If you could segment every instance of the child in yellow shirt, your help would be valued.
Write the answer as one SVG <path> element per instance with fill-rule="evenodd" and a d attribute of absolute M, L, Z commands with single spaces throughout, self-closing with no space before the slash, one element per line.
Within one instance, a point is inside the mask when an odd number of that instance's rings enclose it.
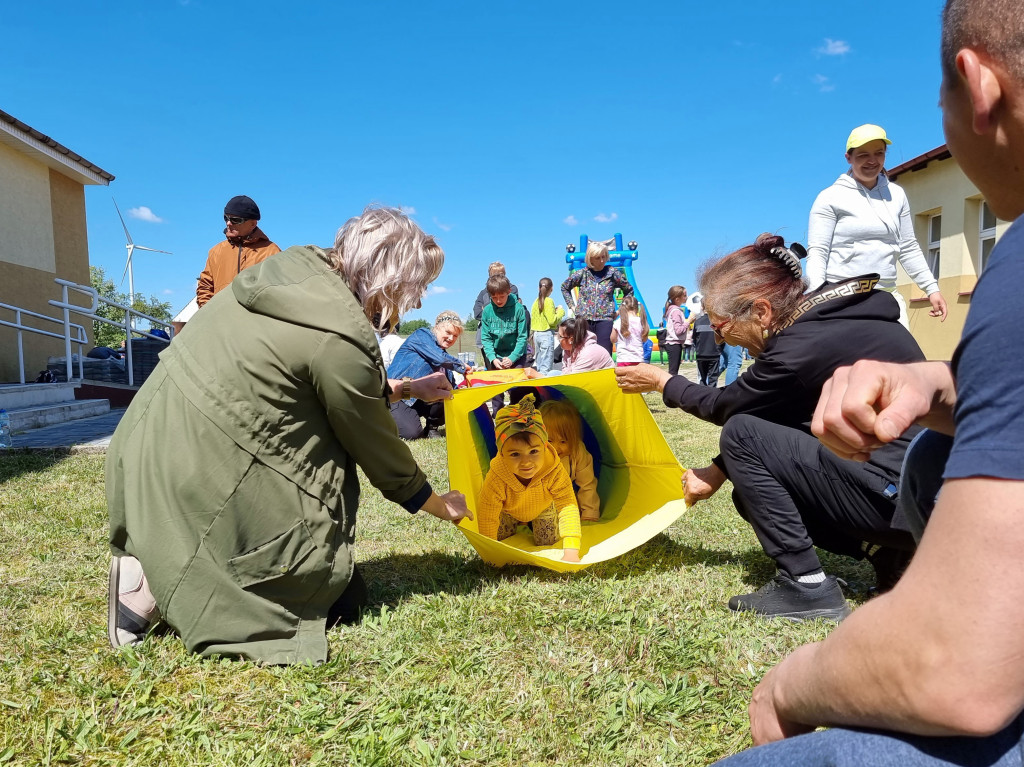
<path fill-rule="evenodd" d="M 576 495 L 582 521 L 598 521 L 600 517 L 600 498 L 597 491 L 597 481 L 594 470 L 593 458 L 584 445 L 580 414 L 574 405 L 567 399 L 545 401 L 540 408 L 549 438 L 570 478 L 577 488 Z"/>
<path fill-rule="evenodd" d="M 502 408 L 495 416 L 495 431 L 498 453 L 492 460 L 480 492 L 477 514 L 479 532 L 490 539 L 503 540 L 514 535 L 519 524 L 532 523 L 534 540 L 537 545 L 553 545 L 561 538 L 564 561 L 578 562 L 581 537 L 579 512 L 571 482 L 554 448 L 549 442 L 541 413 L 535 407 L 534 394 L 528 394 L 517 404 Z"/>

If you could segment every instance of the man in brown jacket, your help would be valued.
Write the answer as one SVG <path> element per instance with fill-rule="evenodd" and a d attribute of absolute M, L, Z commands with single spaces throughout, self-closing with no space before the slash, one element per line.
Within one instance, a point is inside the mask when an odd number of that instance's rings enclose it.
<path fill-rule="evenodd" d="M 218 292 L 228 286 L 241 271 L 279 252 L 280 248 L 268 239 L 258 226 L 260 211 L 255 202 L 246 195 L 232 197 L 224 208 L 225 235 L 226 239 L 210 249 L 207 262 L 197 284 L 197 303 L 200 308 Z"/>

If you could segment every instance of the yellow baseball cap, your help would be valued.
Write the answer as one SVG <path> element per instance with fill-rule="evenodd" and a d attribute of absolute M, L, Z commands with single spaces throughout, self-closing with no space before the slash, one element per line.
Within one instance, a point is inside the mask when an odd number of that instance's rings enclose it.
<path fill-rule="evenodd" d="M 849 136 L 846 145 L 847 154 L 851 149 L 862 146 L 874 140 L 883 140 L 888 146 L 892 143 L 887 137 L 884 129 L 877 125 L 871 124 L 864 124 L 854 129 Z"/>

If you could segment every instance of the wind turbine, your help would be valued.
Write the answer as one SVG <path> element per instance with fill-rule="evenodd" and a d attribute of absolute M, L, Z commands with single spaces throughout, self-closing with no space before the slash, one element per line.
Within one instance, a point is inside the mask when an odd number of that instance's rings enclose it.
<path fill-rule="evenodd" d="M 171 252 L 159 250 L 134 244 L 133 240 L 128 230 L 122 215 L 114 199 L 112 198 L 127 239 L 127 259 L 125 269 L 122 275 L 122 285 L 126 274 L 129 282 L 129 306 L 134 308 L 134 286 L 132 260 L 133 252 L 137 249 L 155 253 L 172 254 Z M 132 325 L 134 325 L 134 315 L 132 318 Z"/>

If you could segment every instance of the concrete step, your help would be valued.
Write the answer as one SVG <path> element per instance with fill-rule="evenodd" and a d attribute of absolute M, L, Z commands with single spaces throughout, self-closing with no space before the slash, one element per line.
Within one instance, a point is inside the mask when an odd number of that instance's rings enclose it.
<path fill-rule="evenodd" d="M 40 405 L 31 407 L 11 409 L 7 410 L 11 421 L 11 429 L 13 433 L 17 434 L 28 430 L 108 413 L 110 409 L 109 401 L 104 399 L 90 399 Z"/>
<path fill-rule="evenodd" d="M 6 384 L 0 385 L 0 407 L 12 411 L 16 409 L 23 409 L 48 404 L 68 402 L 75 400 L 75 390 L 81 385 L 77 383 L 29 383 L 27 384 Z"/>

